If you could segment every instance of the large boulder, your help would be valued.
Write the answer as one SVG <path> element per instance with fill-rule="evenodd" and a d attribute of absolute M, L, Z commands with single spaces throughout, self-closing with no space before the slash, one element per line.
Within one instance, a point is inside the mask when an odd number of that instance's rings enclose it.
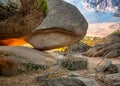
<path fill-rule="evenodd" d="M 0 17 L 1 15 L 0 19 L 0 23 L 3 19 L 4 20 L 14 15 L 15 12 L 21 7 L 21 3 L 20 0 L 0 0 Z"/>
<path fill-rule="evenodd" d="M 16 47 L 4 46 L 0 46 L 0 75 L 7 75 L 5 76 L 12 75 L 16 70 L 16 72 L 20 71 L 22 72 L 26 72 L 34 70 L 39 70 L 43 69 L 42 70 L 50 67 L 56 64 L 56 58 L 47 53 L 36 50 L 31 48 L 23 47 Z"/>
<path fill-rule="evenodd" d="M 81 40 L 86 34 L 87 28 L 88 28 L 88 24 L 84 17 L 83 16 L 78 9 L 74 6 L 62 0 L 48 0 L 49 10 L 49 12 L 47 16 L 39 26 L 35 29 L 33 33 L 26 38 L 26 40 L 36 48 L 39 49 L 43 50 L 56 48 L 58 47 L 62 47 L 68 45 L 70 45 Z"/>
<path fill-rule="evenodd" d="M 13 38 L 21 37 L 26 35 L 32 33 L 32 32 L 42 21 L 45 16 L 44 12 L 43 14 L 42 5 L 40 8 L 37 4 L 39 3 L 38 0 L 0 0 L 0 40 L 4 39 Z"/>

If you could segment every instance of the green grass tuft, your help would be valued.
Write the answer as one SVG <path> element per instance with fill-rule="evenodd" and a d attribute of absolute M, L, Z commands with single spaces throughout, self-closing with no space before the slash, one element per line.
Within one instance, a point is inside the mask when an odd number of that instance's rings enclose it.
<path fill-rule="evenodd" d="M 46 0 L 38 0 L 37 5 L 38 8 L 42 8 L 42 9 L 45 13 L 47 15 L 49 11 L 48 1 Z"/>

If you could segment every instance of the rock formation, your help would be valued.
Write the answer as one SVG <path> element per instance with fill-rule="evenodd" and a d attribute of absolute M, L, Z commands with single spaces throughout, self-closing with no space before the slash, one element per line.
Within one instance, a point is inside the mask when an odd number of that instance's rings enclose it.
<path fill-rule="evenodd" d="M 28 36 L 30 37 L 27 37 L 27 41 L 31 44 L 36 48 L 42 50 L 51 49 L 59 47 L 63 47 L 69 45 L 70 45 L 81 40 L 86 34 L 87 28 L 88 28 L 88 24 L 84 17 L 83 16 L 76 7 L 62 0 L 48 0 L 49 10 L 49 12 L 47 16 L 39 26 L 35 29 L 33 33 Z"/>
<path fill-rule="evenodd" d="M 118 30 L 117 32 L 113 32 L 113 33 L 109 35 L 105 38 L 104 39 L 101 44 L 93 46 L 93 47 L 88 50 L 85 54 L 86 55 L 90 57 L 102 57 L 111 58 L 115 58 L 120 57 L 120 52 L 119 54 L 120 50 L 120 33 Z"/>
<path fill-rule="evenodd" d="M 88 29 L 88 24 L 84 17 L 83 16 L 76 7 L 62 0 L 48 0 L 49 10 L 49 12 L 45 19 L 43 20 L 43 17 L 45 17 L 45 14 L 42 12 L 41 11 L 40 7 L 37 7 L 36 4 L 38 4 L 37 0 L 20 0 L 21 4 L 19 5 L 15 2 L 3 4 L 4 5 L 0 5 L 0 11 L 1 11 L 0 15 L 4 16 L 3 20 L 1 17 L 0 26 L 0 40 L 5 39 L 12 38 L 23 37 L 28 43 L 32 44 L 34 48 L 42 50 L 47 50 L 55 48 L 67 46 L 79 41 L 86 35 L 87 27 Z M 8 53 L 8 54 L 7 58 L 12 58 L 12 60 L 14 59 L 16 63 L 19 63 L 19 61 L 23 63 L 24 62 L 29 64 L 30 63 L 34 63 L 38 65 L 46 65 L 46 63 L 51 63 L 47 65 L 50 66 L 54 64 L 55 64 L 54 59 L 55 58 L 51 56 L 47 56 L 42 52 L 32 49 L 20 47 L 0 46 L 0 51 L 3 51 Z M 12 9 L 13 10 L 8 11 L 7 8 Z M 6 14 L 11 14 L 12 12 L 12 15 L 8 15 Z M 5 57 L 6 61 L 8 61 L 7 60 Z M 16 7 L 16 9 L 13 8 Z M 5 0 L 0 0 L 3 1 Z M 12 56 L 11 54 L 12 52 Z M 10 53 L 10 57 L 9 55 Z"/>
<path fill-rule="evenodd" d="M 1 39 L 16 38 L 21 37 L 31 33 L 42 21 L 45 16 L 45 15 L 42 10 L 41 8 L 36 5 L 38 3 L 37 0 L 0 0 L 1 1 L 3 2 L 8 1 L 5 3 L 1 3 L 0 1 L 0 41 Z M 21 1 L 20 5 L 18 5 L 17 1 Z M 10 1 L 12 2 L 9 2 Z"/>
<path fill-rule="evenodd" d="M 31 48 L 23 47 L 16 47 L 4 46 L 0 46 L 0 77 L 1 75 L 10 76 L 14 74 L 15 76 L 17 72 L 20 71 L 24 72 L 36 70 L 43 70 L 52 66 L 56 64 L 56 58 L 52 56 L 47 53 L 36 50 Z"/>

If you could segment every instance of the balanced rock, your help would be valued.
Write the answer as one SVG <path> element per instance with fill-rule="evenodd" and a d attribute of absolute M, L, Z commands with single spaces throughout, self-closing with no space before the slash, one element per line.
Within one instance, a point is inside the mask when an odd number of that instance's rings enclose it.
<path fill-rule="evenodd" d="M 33 33 L 26 38 L 26 40 L 36 48 L 39 49 L 43 50 L 56 48 L 59 47 L 63 47 L 67 45 L 70 45 L 81 40 L 86 34 L 87 28 L 88 28 L 88 24 L 84 17 L 83 16 L 78 9 L 74 6 L 62 0 L 48 0 L 49 10 L 49 12 L 47 16 L 39 26 L 35 29 Z"/>

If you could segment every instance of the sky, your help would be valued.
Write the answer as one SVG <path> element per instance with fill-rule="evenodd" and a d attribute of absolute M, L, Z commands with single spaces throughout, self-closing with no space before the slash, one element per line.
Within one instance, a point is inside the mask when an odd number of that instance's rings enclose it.
<path fill-rule="evenodd" d="M 83 0 L 63 0 L 65 1 L 72 4 L 77 7 L 86 19 L 88 22 L 89 23 L 98 23 L 111 22 L 120 22 L 120 17 L 114 17 L 113 15 L 113 11 L 111 11 L 104 13 L 96 13 L 94 9 L 89 10 L 91 9 L 87 10 L 89 9 L 86 8 L 84 2 L 83 4 Z"/>
<path fill-rule="evenodd" d="M 120 30 L 120 23 L 119 25 L 120 21 L 120 17 L 114 17 L 113 15 L 114 11 L 112 11 L 112 10 L 105 13 L 96 13 L 94 9 L 89 10 L 86 8 L 84 2 L 83 4 L 83 0 L 63 0 L 77 7 L 83 15 L 87 21 L 89 25 L 87 26 L 89 26 L 87 32 L 86 36 L 101 37 L 105 37 L 111 33 L 115 31 Z"/>

